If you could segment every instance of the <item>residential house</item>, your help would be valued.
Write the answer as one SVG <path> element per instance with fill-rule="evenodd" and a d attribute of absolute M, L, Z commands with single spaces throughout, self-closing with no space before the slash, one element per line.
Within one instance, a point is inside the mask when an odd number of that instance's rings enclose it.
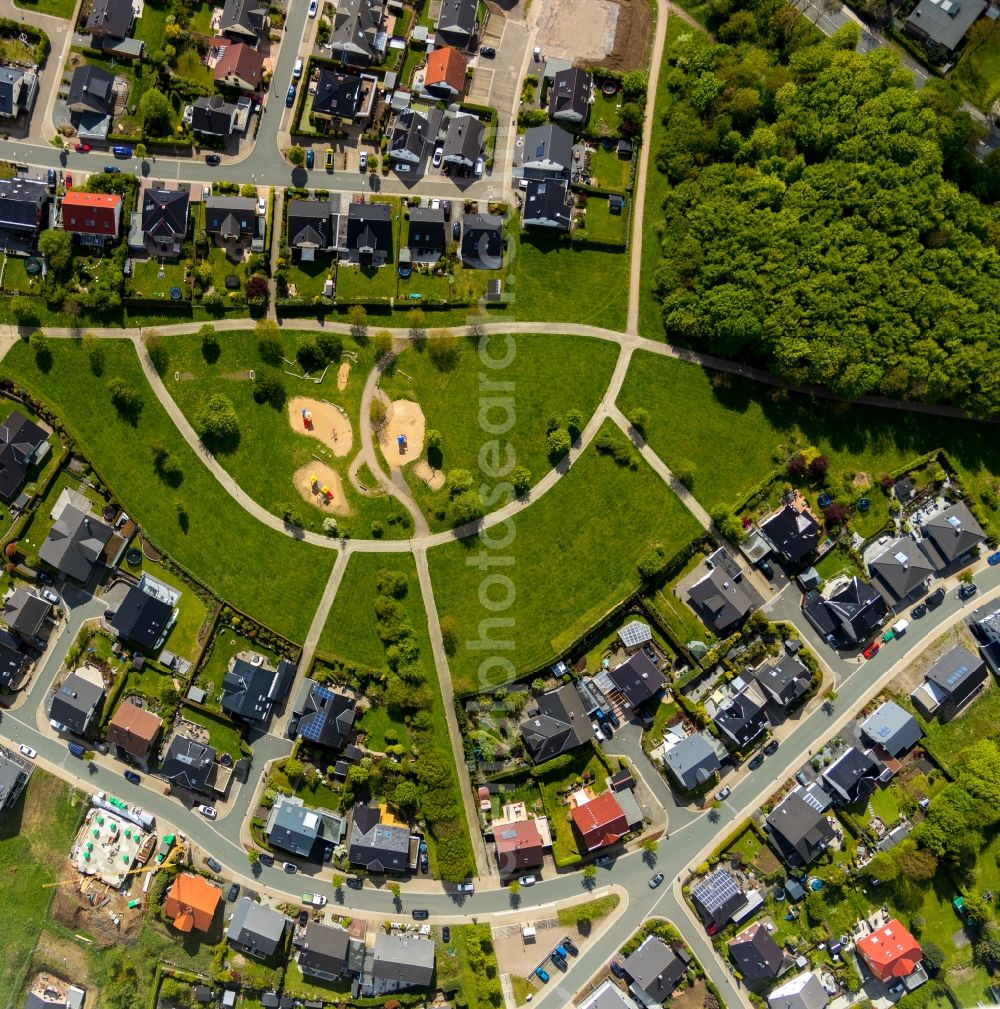
<path fill-rule="evenodd" d="M 60 205 L 62 226 L 67 231 L 77 236 L 82 245 L 99 248 L 118 239 L 120 231 L 122 197 L 118 194 L 93 193 L 78 191 L 69 191 L 63 198 Z"/>
<path fill-rule="evenodd" d="M 565 180 L 555 179 L 529 180 L 525 194 L 522 215 L 522 226 L 527 227 L 542 227 L 565 231 L 570 230 L 572 222 L 573 197 Z"/>
<path fill-rule="evenodd" d="M 944 510 L 936 513 L 925 521 L 921 529 L 923 537 L 922 548 L 939 573 L 953 570 L 971 563 L 977 554 L 979 546 L 986 541 L 986 535 L 965 502 L 959 502 Z"/>
<path fill-rule="evenodd" d="M 247 43 L 238 42 L 225 46 L 213 70 L 213 77 L 216 85 L 225 85 L 250 92 L 260 92 L 263 82 L 264 55 Z"/>
<path fill-rule="evenodd" d="M 765 833 L 784 861 L 791 866 L 807 866 L 825 852 L 836 833 L 824 814 L 828 804 L 820 801 L 815 792 L 798 785 L 775 807 L 765 821 Z"/>
<path fill-rule="evenodd" d="M 825 1009 L 829 997 L 816 972 L 808 971 L 788 980 L 772 990 L 768 995 L 768 1002 L 770 1009 Z"/>
<path fill-rule="evenodd" d="M 468 62 L 468 58 L 461 52 L 449 44 L 436 49 L 428 55 L 424 75 L 424 90 L 436 98 L 448 101 L 460 99 L 464 95 Z"/>
<path fill-rule="evenodd" d="M 28 656 L 20 651 L 14 638 L 4 631 L 0 631 L 0 693 L 9 693 L 14 691 L 19 685 L 28 671 L 30 664 Z"/>
<path fill-rule="evenodd" d="M 835 635 L 850 644 L 859 645 L 869 640 L 889 617 L 889 608 L 881 592 L 873 585 L 855 576 L 844 586 L 822 602 L 833 621 Z"/>
<path fill-rule="evenodd" d="M 22 1004 L 24 1009 L 83 1009 L 86 994 L 86 990 L 70 983 L 64 988 L 54 989 L 46 979 L 40 982 L 36 981 L 33 988 L 26 995 Z"/>
<path fill-rule="evenodd" d="M 647 1009 L 659 1009 L 670 996 L 685 973 L 686 965 L 673 949 L 657 936 L 646 937 L 638 948 L 623 961 L 622 967 L 629 981 L 629 989 Z"/>
<path fill-rule="evenodd" d="M 118 707 L 108 725 L 106 736 L 107 743 L 116 748 L 118 759 L 133 759 L 144 763 L 162 727 L 162 720 L 155 714 L 146 708 L 137 706 L 129 700 L 124 700 Z"/>
<path fill-rule="evenodd" d="M 263 0 L 226 0 L 223 9 L 219 29 L 223 35 L 237 42 L 241 41 L 256 46 L 261 37 L 270 30 L 268 6 Z"/>
<path fill-rule="evenodd" d="M 938 714 L 943 720 L 951 717 L 969 702 L 979 691 L 988 678 L 988 670 L 984 659 L 972 653 L 958 644 L 942 655 L 925 674 L 923 682 L 911 693 L 911 697 L 920 707 L 928 717 Z"/>
<path fill-rule="evenodd" d="M 726 867 L 719 867 L 691 890 L 691 898 L 695 908 L 704 925 L 714 932 L 723 929 L 746 902 L 746 895 L 734 876 Z"/>
<path fill-rule="evenodd" d="M 112 529 L 94 516 L 80 510 L 71 504 L 66 504 L 57 517 L 39 551 L 39 555 L 42 561 L 69 577 L 80 582 L 87 582 L 113 534 Z"/>
<path fill-rule="evenodd" d="M 581 126 L 588 117 L 593 88 L 592 76 L 580 67 L 570 67 L 556 73 L 549 89 L 548 113 L 552 120 L 572 126 Z"/>
<path fill-rule="evenodd" d="M 237 904 L 231 917 L 226 936 L 231 946 L 238 951 L 259 959 L 266 959 L 281 950 L 288 921 L 283 915 L 267 906 L 255 902 L 245 895 Z"/>
<path fill-rule="evenodd" d="M 537 127 L 529 128 L 524 135 L 522 167 L 524 178 L 540 180 L 551 178 L 569 179 L 572 162 L 573 136 L 556 124 L 550 123 Z"/>
<path fill-rule="evenodd" d="M 502 229 L 503 223 L 500 217 L 490 214 L 477 213 L 464 215 L 461 249 L 462 264 L 467 268 L 476 269 L 499 270 L 503 262 L 504 245 Z"/>
<path fill-rule="evenodd" d="M 94 720 L 103 702 L 104 688 L 73 672 L 68 675 L 52 696 L 49 711 L 49 722 L 57 731 L 85 737 L 95 724 Z"/>
<path fill-rule="evenodd" d="M 689 735 L 666 751 L 663 758 L 665 766 L 679 788 L 685 792 L 692 792 L 699 789 L 712 780 L 721 770 L 719 756 L 704 734 L 699 732 Z"/>
<path fill-rule="evenodd" d="M 161 647 L 174 620 L 176 610 L 169 603 L 145 591 L 139 586 L 132 586 L 115 612 L 110 616 L 109 621 L 120 640 L 150 652 Z"/>
<path fill-rule="evenodd" d="M 49 198 L 49 191 L 46 182 L 27 179 L 22 176 L 16 176 L 12 179 L 0 179 L 0 251 L 10 254 L 27 255 L 34 251 L 36 239 L 42 222 L 43 213 Z"/>
<path fill-rule="evenodd" d="M 279 660 L 276 668 L 271 668 L 262 661 L 249 661 L 237 656 L 232 661 L 222 683 L 221 709 L 236 720 L 259 726 L 266 726 L 270 719 L 275 705 L 285 697 L 296 672 L 294 664 L 284 659 Z"/>
<path fill-rule="evenodd" d="M 520 732 L 525 746 L 535 763 L 541 764 L 586 743 L 590 739 L 591 728 L 578 692 L 572 684 L 565 684 L 536 698 L 537 711 L 520 724 Z"/>
<path fill-rule="evenodd" d="M 32 113 L 39 90 L 38 75 L 28 70 L 10 66 L 0 67 L 0 118 L 15 118 L 23 112 Z"/>
<path fill-rule="evenodd" d="M 789 564 L 798 565 L 817 548 L 819 538 L 819 524 L 808 510 L 798 508 L 787 502 L 760 524 L 760 530 L 775 552 Z"/>
<path fill-rule="evenodd" d="M 784 955 L 780 947 L 774 942 L 763 923 L 755 922 L 727 942 L 728 953 L 745 985 L 752 990 L 767 982 L 775 979 L 784 967 Z"/>
<path fill-rule="evenodd" d="M 724 549 L 719 548 L 706 560 L 708 572 L 688 590 L 688 603 L 709 630 L 721 637 L 727 637 L 741 626 L 754 608 L 753 602 L 745 590 L 743 572 L 737 561 Z"/>
<path fill-rule="evenodd" d="M 756 682 L 766 697 L 786 711 L 793 708 L 804 700 L 810 690 L 811 674 L 807 667 L 794 655 L 785 654 L 778 662 L 765 665 L 756 675 Z"/>
<path fill-rule="evenodd" d="M 381 991 L 416 987 L 428 987 L 433 981 L 435 945 L 430 939 L 415 935 L 387 934 L 379 930 L 375 935 L 374 958 L 370 975 Z"/>
<path fill-rule="evenodd" d="M 27 643 L 32 643 L 51 614 L 52 604 L 22 586 L 18 586 L 3 600 L 3 621 L 20 639 Z"/>
<path fill-rule="evenodd" d="M 446 44 L 462 50 L 468 50 L 472 44 L 478 29 L 478 0 L 442 0 L 436 28 L 436 44 L 440 46 Z"/>
<path fill-rule="evenodd" d="M 347 968 L 349 941 L 349 932 L 342 927 L 326 925 L 310 920 L 307 924 L 302 938 L 297 941 L 298 949 L 298 965 L 303 975 L 328 980 L 334 980 L 343 974 Z"/>
<path fill-rule="evenodd" d="M 409 107 L 397 115 L 389 143 L 389 156 L 395 160 L 415 164 L 419 163 L 435 144 L 443 116 L 441 109 L 431 108 L 421 113 Z"/>
<path fill-rule="evenodd" d="M 266 834 L 269 844 L 307 859 L 311 857 L 317 844 L 323 838 L 324 818 L 320 813 L 305 806 L 302 800 L 297 797 L 280 796 L 271 808 L 266 824 Z"/>
<path fill-rule="evenodd" d="M 897 611 L 907 608 L 914 601 L 926 593 L 928 583 L 935 570 L 933 565 L 917 544 L 908 536 L 894 541 L 868 564 L 871 580 L 883 595 L 888 605 Z"/>
<path fill-rule="evenodd" d="M 405 872 L 410 865 L 410 833 L 406 828 L 389 824 L 382 824 L 382 812 L 379 807 L 370 807 L 361 802 L 353 806 L 349 848 L 349 861 L 376 873 L 393 872 Z"/>
<path fill-rule="evenodd" d="M 141 197 L 141 225 L 138 231 L 138 247 L 146 249 L 151 255 L 175 258 L 180 255 L 182 244 L 187 237 L 189 212 L 189 193 L 187 189 L 167 190 L 144 188 Z M 130 246 L 134 243 L 130 234 Z"/>
<path fill-rule="evenodd" d="M 713 716 L 713 721 L 727 745 L 736 750 L 745 753 L 763 734 L 768 724 L 765 708 L 766 700 L 762 692 L 752 681 L 749 686 L 725 700 Z"/>
<path fill-rule="evenodd" d="M 909 15 L 904 25 L 905 32 L 932 46 L 952 52 L 961 44 L 972 25 L 988 7 L 986 0 L 920 0 Z"/>
<path fill-rule="evenodd" d="M 336 70 L 324 68 L 320 72 L 312 102 L 312 117 L 323 122 L 342 124 L 351 124 L 358 112 L 361 100 L 362 82 L 360 77 L 347 74 Z"/>
<path fill-rule="evenodd" d="M 523 870 L 541 867 L 544 860 L 544 843 L 534 819 L 527 819 L 497 827 L 494 831 L 495 847 L 498 868 L 502 876 L 513 875 Z"/>
<path fill-rule="evenodd" d="M 442 159 L 444 163 L 456 166 L 461 169 L 472 170 L 483 149 L 486 127 L 477 117 L 463 113 L 452 115 L 448 122 L 444 141 Z"/>
<path fill-rule="evenodd" d="M 875 747 L 880 748 L 893 758 L 899 758 L 917 744 L 923 735 L 921 728 L 912 714 L 901 707 L 895 701 L 889 700 L 880 705 L 860 726 L 862 737 Z"/>
<path fill-rule="evenodd" d="M 86 22 L 86 31 L 90 33 L 98 49 L 105 40 L 121 40 L 129 36 L 133 27 L 135 16 L 132 0 L 93 0 L 90 12 Z"/>
<path fill-rule="evenodd" d="M 293 708 L 293 720 L 295 732 L 310 743 L 316 744 L 337 752 L 341 751 L 350 740 L 356 713 L 356 704 L 353 699 L 311 679 L 305 678 L 300 689 L 299 697 Z"/>
<path fill-rule="evenodd" d="M 599 680 L 611 681 L 611 692 L 617 692 L 618 699 L 626 709 L 636 712 L 651 700 L 660 696 L 666 684 L 665 677 L 644 651 L 638 651 L 617 667 L 600 675 Z"/>
<path fill-rule="evenodd" d="M 191 107 L 191 127 L 198 134 L 226 138 L 237 129 L 238 108 L 236 104 L 228 102 L 220 95 L 200 96 Z"/>
<path fill-rule="evenodd" d="M 101 116 L 110 116 L 113 112 L 115 96 L 114 90 L 115 76 L 101 67 L 89 64 L 84 64 L 75 69 L 71 78 L 66 104 L 68 110 L 73 113 L 95 113 Z"/>
<path fill-rule="evenodd" d="M 849 746 L 834 762 L 824 769 L 822 779 L 826 789 L 835 802 L 848 805 L 864 802 L 876 789 L 879 777 L 883 769 L 870 751 L 864 751 Z"/>
<path fill-rule="evenodd" d="M 206 933 L 210 930 L 222 896 L 221 889 L 202 876 L 191 873 L 182 872 L 178 874 L 166 895 L 163 905 L 164 915 L 170 919 L 174 928 L 181 932 L 188 933 L 194 931 Z"/>
<path fill-rule="evenodd" d="M 346 256 L 352 264 L 370 267 L 380 267 L 392 260 L 392 229 L 390 205 L 385 203 L 351 203 L 348 212 L 346 248 Z"/>
<path fill-rule="evenodd" d="M 228 243 L 251 240 L 257 233 L 257 205 L 255 199 L 246 197 L 222 197 L 212 196 L 205 200 L 205 220 L 207 233 L 221 243 Z"/>
<path fill-rule="evenodd" d="M 339 196 L 335 194 L 326 200 L 300 199 L 286 201 L 287 215 L 287 238 L 289 247 L 297 252 L 302 262 L 314 262 L 316 252 L 329 253 L 337 248 L 339 225 Z"/>
<path fill-rule="evenodd" d="M 378 61 L 384 54 L 387 42 L 387 34 L 385 30 L 384 0 L 338 0 L 330 44 L 333 57 L 348 65 L 365 66 Z"/>
<path fill-rule="evenodd" d="M 581 840 L 583 852 L 592 852 L 616 843 L 629 832 L 628 820 L 619 803 L 615 793 L 609 791 L 574 805 L 571 811 L 571 818 Z"/>
<path fill-rule="evenodd" d="M 446 250 L 447 236 L 444 214 L 442 208 L 417 207 L 409 209 L 408 247 L 412 261 L 433 263 L 438 261 Z"/>
<path fill-rule="evenodd" d="M 0 820 L 13 807 L 28 781 L 34 768 L 33 764 L 27 762 L 24 758 L 10 750 L 0 746 Z"/>
<path fill-rule="evenodd" d="M 576 1001 L 577 1009 L 634 1009 L 634 1005 L 623 990 L 608 977 L 601 985 L 587 994 L 585 998 Z"/>
<path fill-rule="evenodd" d="M 858 956 L 871 973 L 882 982 L 891 983 L 909 978 L 920 968 L 923 955 L 919 944 L 910 933 L 896 918 L 856 942 L 855 949 Z"/>
<path fill-rule="evenodd" d="M 171 741 L 161 763 L 161 773 L 171 784 L 191 791 L 206 794 L 210 793 L 215 769 L 216 752 L 214 748 L 197 742 L 184 736 L 176 735 Z"/>
<path fill-rule="evenodd" d="M 0 498 L 8 502 L 12 501 L 21 489 L 31 468 L 38 465 L 49 452 L 48 436 L 44 430 L 15 408 L 0 426 Z"/>

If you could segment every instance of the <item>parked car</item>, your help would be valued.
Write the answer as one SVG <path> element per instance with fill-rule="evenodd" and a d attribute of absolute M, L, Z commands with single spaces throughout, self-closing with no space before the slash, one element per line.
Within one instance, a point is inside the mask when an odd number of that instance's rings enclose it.
<path fill-rule="evenodd" d="M 749 762 L 747 767 L 751 770 L 755 770 L 761 766 L 765 759 L 764 755 L 761 753 L 757 753 Z"/>
<path fill-rule="evenodd" d="M 446 925 L 442 927 L 442 941 L 446 944 L 450 942 L 450 927 Z"/>
<path fill-rule="evenodd" d="M 217 818 L 217 811 L 215 807 L 202 804 L 197 806 L 197 808 L 200 813 L 207 818 L 213 820 Z"/>
<path fill-rule="evenodd" d="M 314 166 L 315 161 L 315 157 L 314 152 L 311 148 L 306 151 L 305 164 L 307 169 L 312 170 Z"/>
<path fill-rule="evenodd" d="M 619 979 L 624 978 L 625 974 L 623 967 L 616 961 L 611 961 L 609 964 L 609 969 L 614 976 Z"/>
<path fill-rule="evenodd" d="M 472 894 L 475 892 L 475 885 L 471 882 L 464 882 L 457 884 L 457 888 L 458 892 Z"/>
<path fill-rule="evenodd" d="M 292 83 L 289 87 L 286 96 L 286 107 L 290 108 L 294 105 L 296 94 L 296 84 Z"/>
<path fill-rule="evenodd" d="M 68 749 L 71 754 L 79 759 L 83 759 L 86 752 L 84 746 L 71 740 L 68 744 Z M 67 727 L 63 726 L 58 731 L 68 731 Z"/>
<path fill-rule="evenodd" d="M 335 166 L 334 165 L 335 152 L 332 148 L 328 147 L 325 152 L 325 167 L 327 171 L 333 171 Z"/>
<path fill-rule="evenodd" d="M 599 741 L 603 741 L 605 737 L 600 725 L 597 721 L 592 721 L 592 729 L 594 733 L 595 738 Z"/>
<path fill-rule="evenodd" d="M 91 147 L 87 144 L 82 142 L 77 142 L 74 146 L 74 151 L 81 153 L 87 153 L 91 151 Z"/>
<path fill-rule="evenodd" d="M 444 214 L 445 220 L 450 220 L 452 207 L 450 200 L 443 200 L 441 204 L 442 209 Z"/>
<path fill-rule="evenodd" d="M 452 227 L 453 241 L 459 241 L 461 237 L 461 223 L 456 219 L 453 223 Z"/>
<path fill-rule="evenodd" d="M 911 618 L 915 619 L 919 619 L 925 616 L 928 611 L 928 607 L 926 603 L 920 603 L 910 613 Z"/>
<path fill-rule="evenodd" d="M 241 888 L 239 883 L 233 882 L 230 886 L 227 895 L 227 901 L 231 902 L 235 902 L 239 894 Z"/>
<path fill-rule="evenodd" d="M 605 716 L 607 723 L 616 729 L 620 728 L 621 723 L 618 717 L 613 710 L 609 710 Z"/>
<path fill-rule="evenodd" d="M 967 600 L 973 596 L 978 592 L 978 586 L 974 583 L 965 583 L 958 589 L 958 597 L 963 600 Z"/>
<path fill-rule="evenodd" d="M 474 175 L 477 177 L 481 177 L 483 175 L 485 164 L 484 159 L 481 157 L 476 160 L 474 168 Z"/>
<path fill-rule="evenodd" d="M 367 169 L 367 158 L 368 156 L 366 151 L 361 151 L 359 155 L 359 170 L 363 172 Z"/>
<path fill-rule="evenodd" d="M 57 171 L 53 168 L 49 168 L 47 174 L 47 183 L 50 189 L 55 189 L 58 180 Z"/>
<path fill-rule="evenodd" d="M 566 959 L 568 955 L 568 952 L 565 947 L 561 944 L 557 944 L 553 952 L 564 959 Z"/>
<path fill-rule="evenodd" d="M 41 596 L 46 600 L 54 605 L 60 604 L 60 597 L 51 588 L 46 588 L 41 591 Z"/>
<path fill-rule="evenodd" d="M 433 167 L 440 167 L 443 157 L 443 146 L 439 146 L 433 151 L 432 162 Z"/>
<path fill-rule="evenodd" d="M 102 171 L 106 174 L 117 174 L 121 172 L 121 170 L 119 167 L 111 165 L 105 165 Z"/>
<path fill-rule="evenodd" d="M 37 751 L 31 747 L 21 743 L 19 746 L 19 752 L 24 756 L 30 759 L 35 759 L 37 756 Z"/>
<path fill-rule="evenodd" d="M 73 177 L 71 173 L 67 172 L 65 176 L 65 188 L 68 192 L 73 186 Z"/>
<path fill-rule="evenodd" d="M 420 867 L 421 871 L 425 874 L 429 872 L 429 862 L 428 855 L 424 853 L 420 855 Z"/>
<path fill-rule="evenodd" d="M 317 0 L 310 0 L 308 11 L 308 16 L 312 18 L 316 17 L 318 8 Z"/>
<path fill-rule="evenodd" d="M 412 912 L 412 916 L 414 920 L 427 920 L 429 917 L 429 911 L 426 909 L 414 909 Z"/>
<path fill-rule="evenodd" d="M 987 559 L 987 563 L 991 566 L 995 566 L 1000 564 L 1000 551 L 994 553 L 989 555 Z"/>
<path fill-rule="evenodd" d="M 297 918 L 297 923 L 299 928 L 304 928 L 307 926 L 309 918 L 309 912 L 304 908 L 300 908 Z"/>
<path fill-rule="evenodd" d="M 492 59 L 496 57 L 496 50 L 494 47 L 485 45 L 480 47 L 479 54 L 485 58 Z"/>
<path fill-rule="evenodd" d="M 270 867 L 274 867 L 275 861 L 274 856 L 268 853 L 260 853 L 257 860 L 262 864 Z"/>
<path fill-rule="evenodd" d="M 301 78 L 303 71 L 303 62 L 302 58 L 297 58 L 293 67 L 293 79 L 297 80 Z"/>
<path fill-rule="evenodd" d="M 604 855 L 595 859 L 595 864 L 601 867 L 609 867 L 613 865 L 614 859 L 608 855 Z"/>
<path fill-rule="evenodd" d="M 221 863 L 213 857 L 206 858 L 206 863 L 211 870 L 216 873 L 221 873 L 222 869 Z"/>
<path fill-rule="evenodd" d="M 803 771 L 800 771 L 795 774 L 795 779 L 801 786 L 806 787 L 810 784 L 810 780 L 807 774 Z"/>
<path fill-rule="evenodd" d="M 413 167 L 409 164 L 404 162 L 402 163 L 397 163 L 393 165 L 393 170 L 398 174 L 405 174 L 410 172 Z"/>
<path fill-rule="evenodd" d="M 126 145 L 115 145 L 112 150 L 115 157 L 126 158 L 131 157 L 133 152 L 132 148 Z"/>
<path fill-rule="evenodd" d="M 537 881 L 537 876 L 530 874 L 520 876 L 519 881 L 520 886 L 525 887 L 533 886 Z"/>
<path fill-rule="evenodd" d="M 568 965 L 567 960 L 554 951 L 549 956 L 550 961 L 561 971 L 565 973 L 568 969 Z"/>
<path fill-rule="evenodd" d="M 767 580 L 772 580 L 774 577 L 774 570 L 771 564 L 766 559 L 762 559 L 758 564 L 758 568 Z"/>
<path fill-rule="evenodd" d="M 665 878 L 663 873 L 657 871 L 649 880 L 649 887 L 652 889 L 659 887 Z"/>
<path fill-rule="evenodd" d="M 776 739 L 771 739 L 766 745 L 763 750 L 764 754 L 768 756 L 773 755 L 777 750 L 779 746 L 779 741 Z"/>
<path fill-rule="evenodd" d="M 259 196 L 257 203 L 257 214 L 262 217 L 266 216 L 267 210 L 267 198 L 263 196 Z"/>
<path fill-rule="evenodd" d="M 52 575 L 44 571 L 39 571 L 37 574 L 38 581 L 46 585 L 54 585 L 54 580 Z"/>
<path fill-rule="evenodd" d="M 124 778 L 131 783 L 137 785 L 139 785 L 141 781 L 140 775 L 131 770 L 124 770 Z"/>
<path fill-rule="evenodd" d="M 221 162 L 221 156 L 215 153 L 210 153 L 205 156 L 206 165 L 207 164 L 210 166 L 218 166 Z"/>
<path fill-rule="evenodd" d="M 872 659 L 881 650 L 881 644 L 878 642 L 872 642 L 863 652 L 864 659 Z"/>
<path fill-rule="evenodd" d="M 565 948 L 571 956 L 575 957 L 579 955 L 579 948 L 573 943 L 569 937 L 565 937 L 561 942 L 561 946 Z"/>
<path fill-rule="evenodd" d="M 543 983 L 547 983 L 549 980 L 549 974 L 540 966 L 535 968 L 534 973 Z"/>
<path fill-rule="evenodd" d="M 297 866 L 292 863 L 286 861 L 282 863 L 282 868 L 286 873 L 291 874 L 295 874 L 297 871 Z"/>
<path fill-rule="evenodd" d="M 729 786 L 725 786 L 725 787 L 715 794 L 715 800 L 721 802 L 728 798 L 731 793 L 731 789 Z"/>
<path fill-rule="evenodd" d="M 926 600 L 926 604 L 930 609 L 934 609 L 941 605 L 945 599 L 946 593 L 943 587 L 940 587 L 929 595 Z"/>
<path fill-rule="evenodd" d="M 346 883 L 348 887 L 359 890 L 363 888 L 363 879 L 356 876 L 348 876 L 346 879 Z"/>

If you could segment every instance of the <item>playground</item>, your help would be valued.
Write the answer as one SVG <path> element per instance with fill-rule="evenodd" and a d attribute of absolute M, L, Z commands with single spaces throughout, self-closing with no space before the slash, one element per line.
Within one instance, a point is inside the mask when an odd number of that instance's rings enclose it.
<path fill-rule="evenodd" d="M 329 448 L 336 457 L 346 456 L 350 453 L 353 441 L 352 428 L 348 417 L 331 403 L 304 397 L 293 397 L 287 404 L 289 425 L 298 433 L 316 438 Z"/>
<path fill-rule="evenodd" d="M 341 478 L 331 467 L 317 461 L 313 461 L 297 470 L 293 476 L 294 485 L 302 498 L 327 513 L 344 516 L 350 515 L 353 511 L 346 499 Z"/>
<path fill-rule="evenodd" d="M 423 450 L 425 423 L 423 412 L 419 404 L 409 400 L 402 399 L 388 402 L 386 420 L 379 433 L 380 444 L 384 456 L 390 467 L 399 467 L 419 458 Z"/>
<path fill-rule="evenodd" d="M 436 491 L 442 488 L 446 481 L 444 473 L 440 470 L 432 468 L 426 460 L 422 459 L 416 463 L 413 469 L 414 474 L 432 491 Z"/>

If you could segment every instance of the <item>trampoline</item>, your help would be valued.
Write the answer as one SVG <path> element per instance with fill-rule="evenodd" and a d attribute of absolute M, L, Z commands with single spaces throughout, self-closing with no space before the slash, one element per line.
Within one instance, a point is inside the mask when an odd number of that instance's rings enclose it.
<path fill-rule="evenodd" d="M 42 271 L 42 261 L 37 257 L 29 257 L 25 262 L 25 272 L 30 275 L 36 275 Z"/>
<path fill-rule="evenodd" d="M 178 287 L 175 286 L 170 288 L 169 292 L 169 296 L 170 300 L 174 301 L 178 301 L 182 299 L 182 290 Z"/>
<path fill-rule="evenodd" d="M 128 550 L 126 557 L 127 564 L 132 567 L 140 566 L 142 557 L 140 549 L 132 548 Z"/>
<path fill-rule="evenodd" d="M 830 504 L 832 500 L 831 496 L 827 493 L 821 493 L 818 497 L 817 501 L 819 508 L 825 508 Z"/>

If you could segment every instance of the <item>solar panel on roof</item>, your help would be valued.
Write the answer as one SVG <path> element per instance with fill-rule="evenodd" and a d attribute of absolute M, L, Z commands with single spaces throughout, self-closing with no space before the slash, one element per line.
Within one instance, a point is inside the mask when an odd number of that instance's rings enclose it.
<path fill-rule="evenodd" d="M 962 679 L 969 671 L 969 667 L 965 665 L 962 665 L 952 672 L 946 679 L 946 685 L 950 686 L 953 685 Z"/>
<path fill-rule="evenodd" d="M 516 838 L 517 834 L 516 830 L 512 829 L 509 829 L 501 832 L 501 839 L 508 840 Z"/>
<path fill-rule="evenodd" d="M 544 143 L 540 143 L 536 145 L 535 152 L 535 157 L 540 158 L 544 157 L 545 151 L 545 147 Z"/>

